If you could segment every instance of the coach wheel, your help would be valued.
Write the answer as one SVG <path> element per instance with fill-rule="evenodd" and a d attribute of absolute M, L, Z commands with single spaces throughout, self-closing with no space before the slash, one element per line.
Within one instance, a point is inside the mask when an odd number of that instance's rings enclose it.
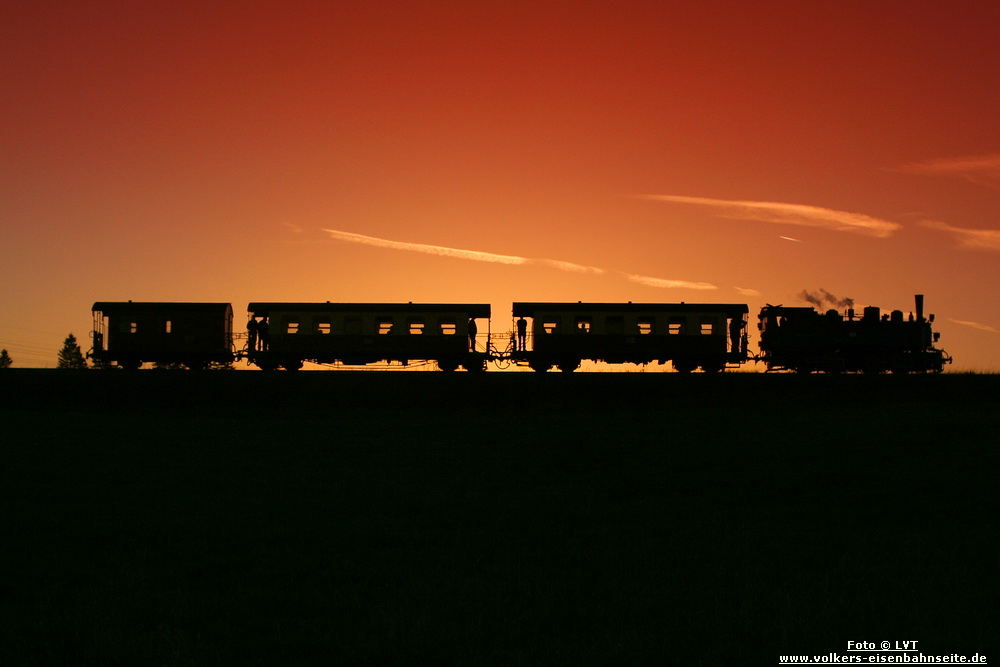
<path fill-rule="evenodd" d="M 712 362 L 713 363 L 702 364 L 701 367 L 702 370 L 707 373 L 718 373 L 723 371 L 725 367 L 724 363 Z"/>
<path fill-rule="evenodd" d="M 558 363 L 558 367 L 561 372 L 569 373 L 574 371 L 579 368 L 580 364 L 580 360 L 569 360 Z"/>
<path fill-rule="evenodd" d="M 128 370 L 138 370 L 141 366 L 142 362 L 140 360 L 132 359 L 126 359 L 118 361 L 118 366 L 123 369 Z"/>
<path fill-rule="evenodd" d="M 551 366 L 548 362 L 543 362 L 535 360 L 529 362 L 529 367 L 536 372 L 543 373 L 548 371 Z"/>
<path fill-rule="evenodd" d="M 674 370 L 680 373 L 689 373 L 693 371 L 698 365 L 687 360 L 675 360 L 671 363 L 673 363 Z"/>
<path fill-rule="evenodd" d="M 303 360 L 288 360 L 282 363 L 282 365 L 286 370 L 292 371 L 296 371 L 300 370 L 303 366 Z"/>
<path fill-rule="evenodd" d="M 458 366 L 457 362 L 453 360 L 438 360 L 437 364 L 440 370 L 446 372 L 452 372 L 456 370 Z"/>

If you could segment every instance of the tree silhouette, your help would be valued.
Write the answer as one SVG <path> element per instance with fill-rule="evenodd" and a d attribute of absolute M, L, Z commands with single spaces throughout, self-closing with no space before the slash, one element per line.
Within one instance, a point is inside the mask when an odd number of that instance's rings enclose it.
<path fill-rule="evenodd" d="M 12 364 L 12 360 L 9 355 L 6 349 L 2 349 L 0 352 L 0 369 L 4 369 L 9 368 Z"/>
<path fill-rule="evenodd" d="M 70 333 L 65 340 L 63 347 L 59 352 L 58 359 L 57 368 L 62 369 L 84 369 L 88 368 L 86 360 L 84 358 L 80 348 L 74 335 Z"/>

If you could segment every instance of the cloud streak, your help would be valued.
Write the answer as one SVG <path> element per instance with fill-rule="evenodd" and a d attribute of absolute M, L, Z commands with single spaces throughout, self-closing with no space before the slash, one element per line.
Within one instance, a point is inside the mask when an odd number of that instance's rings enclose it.
<path fill-rule="evenodd" d="M 1000 251 L 1000 231 L 994 230 L 971 229 L 958 227 L 947 223 L 929 220 L 920 222 L 922 226 L 952 234 L 958 241 L 961 247 L 986 250 Z"/>
<path fill-rule="evenodd" d="M 524 257 L 451 248 L 443 246 L 395 241 L 348 232 L 323 228 L 323 231 L 337 240 L 398 250 L 402 250 L 455 258 L 477 261 L 516 265 L 527 264 L 530 260 Z"/>
<path fill-rule="evenodd" d="M 855 233 L 881 238 L 885 238 L 902 228 L 901 224 L 867 215 L 807 205 L 786 203 L 719 199 L 669 195 L 637 195 L 638 197 L 651 200 L 708 207 L 717 210 L 717 216 L 734 219 L 747 219 L 779 224 L 786 224 L 829 229 L 835 231 Z"/>
<path fill-rule="evenodd" d="M 635 274 L 625 273 L 621 274 L 629 281 L 652 287 L 663 288 L 681 288 L 703 290 L 717 289 L 717 286 L 711 283 L 664 279 Z"/>
<path fill-rule="evenodd" d="M 997 329 L 991 326 L 973 321 L 963 321 L 949 318 L 949 321 L 962 325 L 989 332 L 996 333 L 1000 333 L 1000 330 Z"/>
<path fill-rule="evenodd" d="M 976 184 L 994 187 L 1000 187 L 1000 152 L 988 155 L 938 159 L 904 165 L 898 169 L 904 173 L 962 178 Z"/>
<path fill-rule="evenodd" d="M 509 255 L 427 244 L 397 241 L 326 228 L 321 230 L 335 240 L 403 251 L 417 252 L 439 256 L 475 261 L 513 265 L 527 265 L 542 266 L 568 272 L 588 274 L 601 274 L 610 273 L 620 275 L 631 281 L 648 286 L 662 288 L 717 289 L 712 283 L 664 279 L 609 270 L 560 260 Z"/>

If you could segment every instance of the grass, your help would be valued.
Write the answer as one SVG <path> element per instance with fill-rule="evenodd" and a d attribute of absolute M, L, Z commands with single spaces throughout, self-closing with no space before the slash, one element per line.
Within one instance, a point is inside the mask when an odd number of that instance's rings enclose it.
<path fill-rule="evenodd" d="M 4 581 L 0 587 L 0 659 L 6 664 L 182 665 L 257 664 L 776 664 L 778 654 L 842 652 L 848 639 L 918 639 L 927 653 L 988 653 L 995 635 L 998 546 L 996 534 L 997 379 L 983 376 L 887 377 L 518 375 L 473 377 L 462 374 L 71 374 L 22 372 L 1 386 L 4 402 L 3 486 Z"/>

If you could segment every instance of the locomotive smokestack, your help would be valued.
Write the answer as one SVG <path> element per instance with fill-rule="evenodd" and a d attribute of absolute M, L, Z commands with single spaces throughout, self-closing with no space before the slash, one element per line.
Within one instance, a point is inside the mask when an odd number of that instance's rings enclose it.
<path fill-rule="evenodd" d="M 915 297 L 916 317 L 918 322 L 924 321 L 923 314 L 923 307 L 924 295 L 918 293 Z"/>

